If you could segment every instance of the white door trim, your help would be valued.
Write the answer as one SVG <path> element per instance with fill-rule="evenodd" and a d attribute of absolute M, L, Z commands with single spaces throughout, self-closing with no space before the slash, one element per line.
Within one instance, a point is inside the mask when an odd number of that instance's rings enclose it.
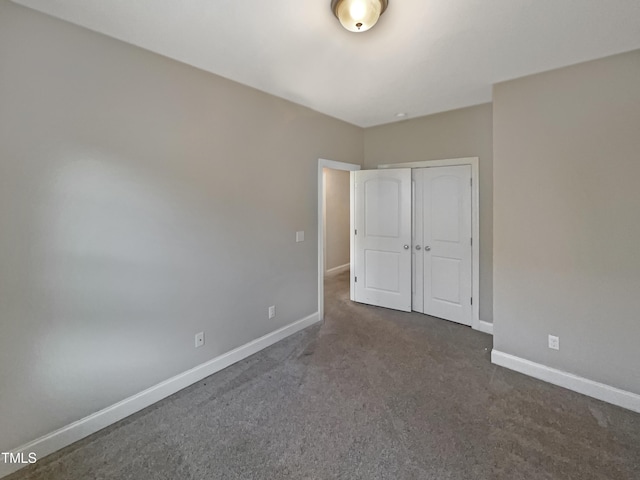
<path fill-rule="evenodd" d="M 466 158 L 445 159 L 378 165 L 378 168 L 423 168 L 443 166 L 471 165 L 472 171 L 472 236 L 473 240 L 472 249 L 472 294 L 473 298 L 472 315 L 472 329 L 479 330 L 488 333 L 487 322 L 481 322 L 479 318 L 479 243 L 479 178 L 478 174 L 479 162 L 479 157 L 464 157 Z"/>
<path fill-rule="evenodd" d="M 324 224 L 323 220 L 325 207 L 324 202 L 324 187 L 323 169 L 327 168 L 346 171 L 356 171 L 361 169 L 360 165 L 329 160 L 320 158 L 318 161 L 318 170 L 317 174 L 318 182 L 318 311 L 320 320 L 324 320 L 324 285 L 325 263 L 324 255 L 325 241 Z M 351 197 L 350 213 L 350 229 L 353 230 L 353 200 Z M 353 263 L 353 244 L 350 247 L 350 263 Z M 353 293 L 353 284 L 350 289 Z"/>

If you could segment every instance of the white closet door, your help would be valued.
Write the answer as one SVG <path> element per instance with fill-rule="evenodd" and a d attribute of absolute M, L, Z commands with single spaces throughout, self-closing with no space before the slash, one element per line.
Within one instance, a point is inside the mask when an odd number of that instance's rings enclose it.
<path fill-rule="evenodd" d="M 424 302 L 423 313 L 467 325 L 472 324 L 472 271 L 471 226 L 471 166 L 463 165 L 448 167 L 436 167 L 422 169 L 423 242 L 422 249 L 423 254 Z"/>
<path fill-rule="evenodd" d="M 404 311 L 411 311 L 411 169 L 399 169 L 371 170 L 354 172 L 354 197 L 355 231 L 352 238 L 355 252 L 355 296 L 355 301 Z"/>

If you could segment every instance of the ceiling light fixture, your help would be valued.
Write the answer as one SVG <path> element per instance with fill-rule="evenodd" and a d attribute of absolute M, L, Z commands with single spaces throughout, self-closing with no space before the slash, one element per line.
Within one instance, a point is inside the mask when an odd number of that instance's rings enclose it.
<path fill-rule="evenodd" d="M 375 25 L 381 15 L 386 9 L 388 5 L 388 0 L 332 0 L 331 5 L 331 9 L 344 28 L 352 32 L 363 32 L 369 29 Z"/>

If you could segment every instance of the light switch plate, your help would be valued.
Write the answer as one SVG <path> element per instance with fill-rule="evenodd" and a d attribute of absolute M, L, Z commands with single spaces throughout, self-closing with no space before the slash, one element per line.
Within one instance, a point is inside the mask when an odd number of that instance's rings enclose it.
<path fill-rule="evenodd" d="M 296 234 L 296 242 L 303 242 L 304 240 L 304 231 L 297 231 Z"/>

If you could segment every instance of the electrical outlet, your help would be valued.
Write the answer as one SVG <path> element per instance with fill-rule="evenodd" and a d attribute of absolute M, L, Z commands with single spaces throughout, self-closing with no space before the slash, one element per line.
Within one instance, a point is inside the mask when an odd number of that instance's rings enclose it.
<path fill-rule="evenodd" d="M 559 350 L 559 337 L 551 335 L 548 335 L 548 346 L 550 349 Z"/>
<path fill-rule="evenodd" d="M 195 335 L 195 347 L 197 348 L 203 346 L 205 341 L 204 336 L 204 332 L 200 332 Z"/>
<path fill-rule="evenodd" d="M 274 306 L 270 306 L 268 310 L 268 318 L 271 319 L 275 317 L 276 313 L 275 309 L 277 308 Z"/>
<path fill-rule="evenodd" d="M 305 232 L 303 231 L 297 231 L 296 234 L 296 242 L 303 242 L 305 239 Z"/>

